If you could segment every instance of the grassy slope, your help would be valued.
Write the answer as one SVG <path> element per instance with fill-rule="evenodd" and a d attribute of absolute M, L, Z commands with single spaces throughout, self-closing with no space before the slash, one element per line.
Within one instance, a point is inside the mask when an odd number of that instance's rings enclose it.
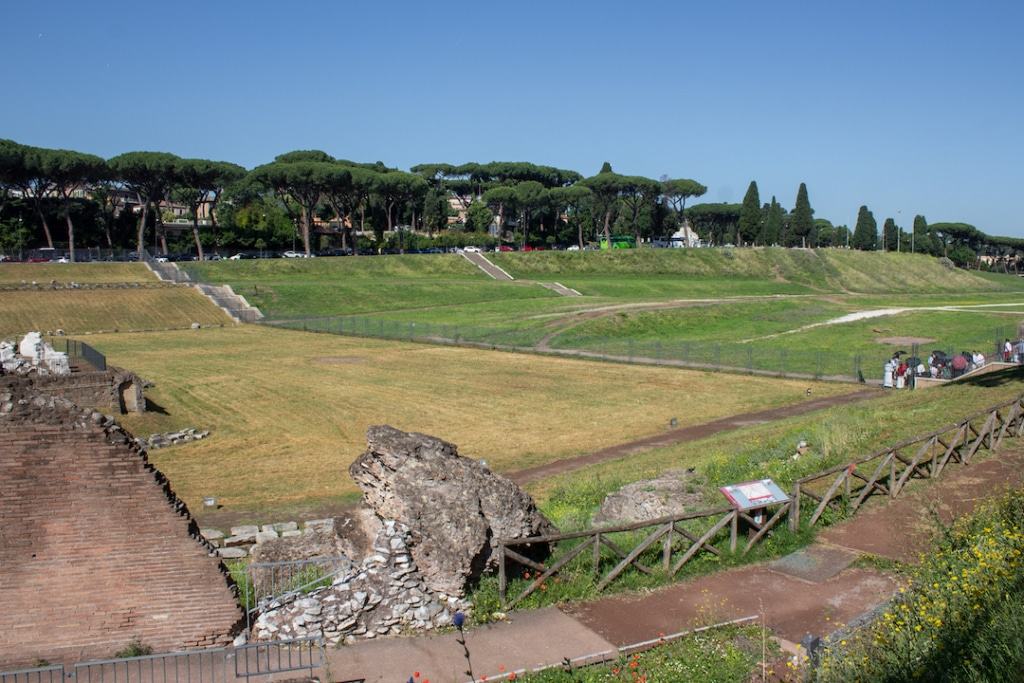
<path fill-rule="evenodd" d="M 147 395 L 166 412 L 124 417 L 126 427 L 141 434 L 189 425 L 214 430 L 211 438 L 184 447 L 155 451 L 152 457 L 188 503 L 197 504 L 202 495 L 217 495 L 230 509 L 283 510 L 335 500 L 355 492 L 345 468 L 364 447 L 366 426 L 382 423 L 438 435 L 457 443 L 465 453 L 485 458 L 498 471 L 508 471 L 577 454 L 663 430 L 673 415 L 688 425 L 730 414 L 802 401 L 807 383 L 752 379 L 737 382 L 734 377 L 685 371 L 584 362 L 454 348 L 402 344 L 245 326 L 237 328 L 131 335 L 103 335 L 89 340 L 115 364 L 133 369 L 157 384 Z M 816 396 L 850 391 L 847 386 L 819 385 Z"/>
<path fill-rule="evenodd" d="M 791 293 L 799 288 L 804 290 L 891 293 L 926 291 L 955 292 L 1000 289 L 1001 284 L 965 271 L 946 269 L 934 258 L 919 255 L 863 252 L 833 249 L 807 250 L 766 248 L 762 249 L 624 250 L 609 252 L 543 252 L 495 254 L 492 259 L 515 276 L 539 279 L 556 279 L 587 293 L 587 283 L 596 282 L 599 289 L 613 277 L 628 277 L 638 280 L 664 281 L 670 279 L 683 280 L 693 284 L 696 294 L 703 295 L 707 283 L 726 288 L 719 293 Z M 680 291 L 687 289 L 679 282 Z"/>
<path fill-rule="evenodd" d="M 186 265 L 187 270 L 197 279 L 218 283 L 226 282 L 272 318 L 288 318 L 361 314 L 423 308 L 534 299 L 555 298 L 556 294 L 538 286 L 522 283 L 500 283 L 492 280 L 459 255 L 398 255 L 382 257 L 226 261 Z"/>
<path fill-rule="evenodd" d="M 564 527 L 578 526 L 587 522 L 606 494 L 629 482 L 651 477 L 670 469 L 694 467 L 708 479 L 706 495 L 709 504 L 719 501 L 718 487 L 725 482 L 739 481 L 759 476 L 771 476 L 787 488 L 796 478 L 826 467 L 834 462 L 870 453 L 882 446 L 944 426 L 991 405 L 1010 399 L 1024 392 L 1024 367 L 994 376 L 983 376 L 972 382 L 959 383 L 928 390 L 893 392 L 867 402 L 832 408 L 767 424 L 753 426 L 701 440 L 658 449 L 616 460 L 589 466 L 572 474 L 562 475 L 528 485 L 543 510 Z M 791 461 L 796 442 L 804 440 L 810 445 L 810 455 L 798 461 Z"/>
<path fill-rule="evenodd" d="M 195 321 L 205 326 L 233 324 L 226 314 L 191 287 L 162 287 L 157 288 L 131 289 L 9 291 L 0 292 L 0 336 L 19 335 L 31 330 L 48 331 L 63 329 L 69 334 L 110 331 L 162 330 L 172 328 L 187 328 Z"/>
<path fill-rule="evenodd" d="M 0 284 L 30 282 L 48 283 L 54 280 L 61 283 L 73 282 L 84 283 L 152 282 L 158 279 L 144 264 L 132 263 L 101 263 L 57 264 L 43 263 L 35 264 L 13 263 L 2 263 L 0 267 Z"/>
<path fill-rule="evenodd" d="M 976 380 L 926 391 L 890 393 L 874 400 L 738 430 L 695 442 L 680 444 L 590 466 L 526 486 L 544 513 L 564 531 L 586 527 L 605 496 L 623 485 L 671 470 L 693 467 L 704 482 L 702 488 L 706 509 L 724 504 L 718 487 L 725 483 L 770 477 L 788 491 L 797 478 L 878 450 L 880 446 L 939 429 L 990 406 L 1018 397 L 1024 389 L 1024 369 L 1019 368 Z M 748 555 L 716 557 L 705 553 L 697 556 L 683 570 L 680 578 L 713 572 L 729 566 L 772 558 L 812 542 L 815 530 L 805 527 L 795 535 L 782 525 Z M 588 559 L 566 569 L 545 591 L 532 594 L 521 606 L 530 608 L 597 597 Z M 655 587 L 672 581 L 659 572 L 647 577 L 629 569 L 609 590 L 616 592 Z M 481 612 L 498 609 L 496 579 L 487 576 L 472 596 Z M 797 443 L 802 440 L 808 443 L 811 451 L 798 460 L 791 459 Z M 528 583 L 516 575 L 510 583 L 509 592 L 514 595 Z M 838 521 L 841 515 L 831 512 L 822 517 L 825 525 Z M 646 561 L 656 563 L 660 548 L 649 551 Z M 913 482 L 912 487 L 926 487 L 929 482 Z M 884 498 L 868 504 L 884 504 Z"/>
<path fill-rule="evenodd" d="M 623 349 L 632 341 L 638 343 L 658 342 L 667 346 L 681 346 L 684 342 L 735 343 L 746 339 L 755 353 L 782 350 L 797 352 L 809 351 L 883 358 L 897 347 L 907 349 L 907 344 L 886 341 L 896 337 L 913 337 L 932 341 L 922 343 L 948 349 L 976 348 L 987 354 L 996 338 L 1015 337 L 1017 326 L 1024 318 L 1024 306 L 972 311 L 908 311 L 894 315 L 820 327 L 778 336 L 770 336 L 874 306 L 853 305 L 852 301 L 841 304 L 818 301 L 790 300 L 643 312 L 626 312 L 585 322 L 557 336 L 552 345 L 566 348 Z"/>

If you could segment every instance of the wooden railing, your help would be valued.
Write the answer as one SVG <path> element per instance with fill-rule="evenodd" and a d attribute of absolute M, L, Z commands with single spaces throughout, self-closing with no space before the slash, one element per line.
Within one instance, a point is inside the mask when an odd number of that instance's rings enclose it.
<path fill-rule="evenodd" d="M 548 579 L 589 550 L 593 574 L 598 577 L 596 588 L 600 592 L 631 567 L 646 575 L 654 574 L 659 568 L 643 563 L 641 557 L 660 542 L 660 570 L 670 577 L 674 576 L 701 551 L 721 557 L 724 552 L 714 544 L 728 526 L 730 553 L 736 553 L 741 521 L 752 533 L 741 552 L 746 553 L 778 523 L 789 509 L 789 502 L 781 505 L 767 521 L 759 522 L 745 513 L 729 507 L 718 508 L 619 525 L 601 527 L 579 531 L 518 539 L 498 540 L 499 596 L 504 608 L 511 608 L 540 588 Z M 505 567 L 509 561 L 538 572 L 533 581 L 510 602 L 507 598 L 508 579 Z M 512 548 L 542 544 L 553 544 L 582 538 L 580 543 L 552 555 L 547 562 L 538 562 Z M 621 540 L 612 540 L 611 535 L 647 530 L 646 534 L 627 548 L 620 545 Z M 602 575 L 602 560 L 609 553 L 620 561 Z M 715 520 L 708 528 L 696 532 L 691 526 L 701 520 Z M 690 523 L 691 529 L 683 524 Z"/>
<path fill-rule="evenodd" d="M 801 503 L 805 499 L 815 506 L 807 523 L 811 526 L 817 524 L 826 510 L 845 507 L 848 513 L 855 513 L 871 495 L 879 494 L 894 498 L 902 492 L 912 478 L 937 478 L 950 462 L 967 465 L 980 449 L 996 450 L 1006 435 L 1019 436 L 1024 432 L 1024 395 L 1002 404 L 984 410 L 954 424 L 929 433 L 911 438 L 867 456 L 803 477 L 795 482 L 792 495 L 793 511 L 789 519 L 790 530 L 797 531 L 801 523 Z"/>
<path fill-rule="evenodd" d="M 913 478 L 937 478 L 951 461 L 967 465 L 982 447 L 994 452 L 1007 436 L 1018 437 L 1024 434 L 1024 395 L 977 413 L 950 426 L 906 440 L 872 454 L 796 480 L 790 501 L 779 505 L 767 520 L 761 522 L 742 511 L 724 507 L 624 524 L 549 535 L 497 541 L 500 603 L 507 609 L 515 606 L 589 549 L 591 570 L 597 580 L 596 589 L 602 591 L 631 567 L 648 576 L 659 570 L 670 578 L 702 551 L 721 557 L 724 551 L 716 545 L 721 534 L 729 527 L 729 553 L 736 553 L 741 522 L 749 535 L 743 550 L 744 555 L 786 516 L 791 530 L 800 530 L 802 500 L 807 499 L 815 506 L 807 523 L 815 526 L 829 508 L 845 509 L 854 514 L 874 493 L 896 498 Z M 512 601 L 507 599 L 509 563 L 537 571 L 536 577 Z M 543 544 L 551 545 L 580 539 L 575 546 L 556 550 L 544 563 L 530 558 L 523 548 Z M 648 530 L 645 536 L 626 547 L 612 535 Z M 661 541 L 660 568 L 641 561 Z M 608 554 L 619 561 L 602 575 L 602 562 Z M 714 522 L 703 531 L 693 529 L 702 519 Z"/>

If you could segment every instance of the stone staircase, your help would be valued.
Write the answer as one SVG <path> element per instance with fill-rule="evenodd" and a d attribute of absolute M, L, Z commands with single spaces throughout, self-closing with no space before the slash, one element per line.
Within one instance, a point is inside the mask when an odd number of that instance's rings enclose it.
<path fill-rule="evenodd" d="M 244 297 L 235 293 L 229 285 L 223 285 L 217 286 L 204 283 L 194 283 L 187 272 L 182 271 L 174 262 L 160 262 L 153 258 L 147 253 L 145 257 L 145 263 L 150 269 L 161 281 L 192 284 L 194 287 L 237 322 L 246 322 L 253 323 L 261 320 L 265 317 L 258 308 L 251 306 Z"/>
<path fill-rule="evenodd" d="M 258 308 L 251 306 L 244 297 L 234 292 L 228 284 L 219 286 L 196 282 L 195 287 L 215 304 L 221 308 L 237 321 L 252 323 L 262 320 L 264 316 Z"/>

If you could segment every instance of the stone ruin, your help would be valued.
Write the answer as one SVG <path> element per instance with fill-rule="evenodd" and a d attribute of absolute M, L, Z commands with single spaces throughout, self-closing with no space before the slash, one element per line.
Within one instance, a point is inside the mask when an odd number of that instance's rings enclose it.
<path fill-rule="evenodd" d="M 594 524 L 605 525 L 634 522 L 687 513 L 701 508 L 704 503 L 702 488 L 704 481 L 693 469 L 667 471 L 655 478 L 630 483 L 607 495 L 593 519 Z"/>
<path fill-rule="evenodd" d="M 455 611 L 471 612 L 472 606 L 465 598 L 465 590 L 487 570 L 496 567 L 495 540 L 556 533 L 555 527 L 539 512 L 530 496 L 509 480 L 490 471 L 483 463 L 459 455 L 455 445 L 433 437 L 382 426 L 368 429 L 368 448 L 348 469 L 363 494 L 366 507 L 335 524 L 336 539 L 318 539 L 311 550 L 322 557 L 329 553 L 354 553 L 351 567 L 334 573 L 330 585 L 303 595 L 292 595 L 264 604 L 251 634 L 256 640 L 321 635 L 332 643 L 349 642 L 416 629 L 430 629 L 450 625 Z M 297 552 L 287 548 L 312 544 L 303 536 L 266 541 L 253 549 L 254 559 L 294 559 Z M 547 554 L 547 547 L 539 544 L 531 550 L 538 559 Z"/>
<path fill-rule="evenodd" d="M 219 646 L 230 644 L 245 618 L 236 599 L 236 587 L 210 545 L 204 541 L 185 504 L 174 493 L 165 477 L 153 466 L 131 436 L 110 417 L 59 396 L 37 392 L 34 384 L 5 377 L 0 384 L 0 587 L 6 620 L 0 644 L 0 668 L 30 666 L 39 660 L 71 662 L 87 658 L 106 658 L 137 640 L 158 650 Z"/>
<path fill-rule="evenodd" d="M 68 356 L 66 353 L 56 351 L 52 346 L 43 340 L 40 332 L 28 332 L 17 345 L 10 341 L 0 341 L 0 368 L 4 374 L 26 375 L 32 373 L 42 376 L 65 376 L 71 374 Z"/>

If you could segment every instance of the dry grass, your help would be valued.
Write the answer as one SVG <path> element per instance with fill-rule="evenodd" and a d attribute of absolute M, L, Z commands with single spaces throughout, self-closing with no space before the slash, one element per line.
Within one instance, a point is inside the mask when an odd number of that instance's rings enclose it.
<path fill-rule="evenodd" d="M 143 263 L 91 263 L 69 264 L 37 263 L 0 263 L 0 283 L 10 283 L 31 282 L 48 283 L 52 281 L 63 283 L 72 282 L 85 283 L 152 282 L 158 279 Z"/>
<path fill-rule="evenodd" d="M 205 325 L 233 324 L 230 318 L 206 298 L 190 287 L 159 287 L 140 289 L 51 290 L 24 290 L 0 292 L 0 337 L 24 334 L 31 330 L 48 331 L 62 329 L 71 334 L 106 331 L 159 330 L 174 328 L 188 328 L 193 321 Z"/>
<path fill-rule="evenodd" d="M 124 424 L 139 435 L 187 425 L 214 430 L 208 440 L 152 453 L 154 462 L 169 476 L 176 491 L 196 510 L 202 495 L 216 495 L 227 509 L 270 514 L 336 502 L 355 493 L 345 468 L 364 449 L 366 427 L 377 423 L 433 434 L 457 443 L 465 454 L 486 459 L 497 471 L 508 471 L 583 453 L 665 429 L 674 415 L 686 426 L 722 416 L 804 400 L 808 383 L 562 359 L 314 334 L 254 326 L 232 328 L 141 334 L 100 335 L 89 338 L 114 364 L 133 369 L 157 384 L 147 394 L 167 412 L 125 417 Z M 816 385 L 815 396 L 849 392 L 848 385 Z"/>

